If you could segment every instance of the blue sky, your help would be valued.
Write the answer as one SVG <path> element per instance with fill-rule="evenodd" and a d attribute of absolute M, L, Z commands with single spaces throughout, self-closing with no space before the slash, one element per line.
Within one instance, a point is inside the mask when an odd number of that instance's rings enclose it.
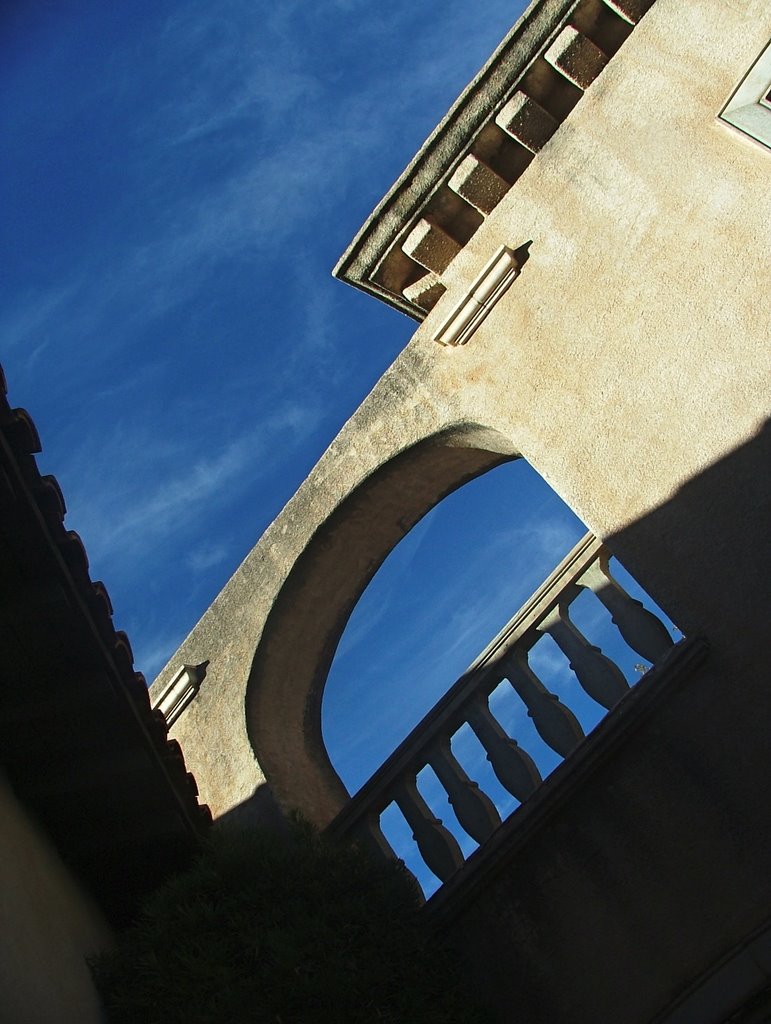
<path fill-rule="evenodd" d="M 67 497 L 70 526 L 83 534 L 96 578 L 105 578 L 120 626 L 130 632 L 138 664 L 152 678 L 412 333 L 412 321 L 330 278 L 330 269 L 370 211 L 513 21 L 517 5 L 488 0 L 483 17 L 466 3 L 392 3 L 381 9 L 355 0 L 322 3 L 140 2 L 125 5 L 81 0 L 61 4 L 20 0 L 0 12 L 0 115 L 6 155 L 1 179 L 3 271 L 0 287 L 0 350 L 14 402 L 30 408 L 44 440 L 43 468 L 58 475 Z"/>
<path fill-rule="evenodd" d="M 365 218 L 525 6 L 509 0 L 368 3 L 358 0 L 247 2 L 69 0 L 67 4 L 19 0 L 0 12 L 0 118 L 4 141 L 0 351 L 13 403 L 29 408 L 43 437 L 42 469 L 59 477 L 69 508 L 67 525 L 83 535 L 94 578 L 107 582 L 118 625 L 131 636 L 138 668 L 153 678 L 411 334 L 413 321 L 330 278 L 330 270 Z M 505 621 L 583 530 L 570 512 L 520 465 L 503 467 L 445 502 L 397 549 L 357 610 L 341 645 L 325 703 L 325 730 L 334 761 L 354 789 Z"/>

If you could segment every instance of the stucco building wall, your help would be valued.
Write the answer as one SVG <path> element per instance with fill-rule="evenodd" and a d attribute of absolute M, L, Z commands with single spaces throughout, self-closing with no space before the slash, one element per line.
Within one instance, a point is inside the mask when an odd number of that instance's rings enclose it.
<path fill-rule="evenodd" d="M 747 480 L 730 454 L 754 442 L 767 414 L 770 231 L 769 152 L 716 119 L 727 98 L 771 35 L 771 12 L 762 0 L 658 0 L 602 74 L 449 267 L 446 293 L 170 662 L 154 687 L 157 694 L 181 662 L 211 661 L 201 693 L 174 728 L 205 800 L 220 815 L 264 791 L 265 774 L 283 806 L 295 805 L 323 826 L 346 799 L 324 752 L 320 734 L 320 696 L 327 667 L 354 601 L 394 543 L 445 493 L 508 456 L 523 455 L 599 537 L 610 539 L 615 552 L 686 633 L 706 635 L 722 664 L 756 665 L 765 652 L 749 627 L 769 612 L 768 584 L 761 574 L 768 490 L 763 475 Z M 432 337 L 499 244 L 515 248 L 530 241 L 529 259 L 508 291 L 464 348 L 442 348 Z M 679 498 L 693 480 L 705 481 L 698 502 Z M 719 462 L 726 468 L 717 486 L 707 471 Z"/>

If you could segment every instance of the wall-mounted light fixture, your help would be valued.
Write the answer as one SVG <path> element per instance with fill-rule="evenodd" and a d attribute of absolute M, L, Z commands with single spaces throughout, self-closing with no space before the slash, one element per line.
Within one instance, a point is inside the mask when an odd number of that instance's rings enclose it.
<path fill-rule="evenodd" d="M 155 704 L 153 709 L 161 712 L 166 720 L 168 726 L 172 725 L 189 705 L 196 695 L 205 676 L 208 664 L 208 660 L 196 665 L 182 665 L 172 679 Z"/>
<path fill-rule="evenodd" d="M 506 246 L 501 246 L 485 266 L 465 297 L 455 308 L 434 337 L 434 340 L 446 346 L 457 346 L 465 344 L 518 274 L 527 256 L 527 246 L 523 246 L 515 251 Z"/>
<path fill-rule="evenodd" d="M 719 115 L 720 119 L 767 147 L 771 147 L 771 43 L 769 43 L 739 84 Z"/>

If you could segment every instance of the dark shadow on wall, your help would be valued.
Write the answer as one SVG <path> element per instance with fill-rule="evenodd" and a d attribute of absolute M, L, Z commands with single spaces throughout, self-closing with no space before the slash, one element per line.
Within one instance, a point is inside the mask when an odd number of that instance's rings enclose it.
<path fill-rule="evenodd" d="M 509 1022 L 512 1005 L 529 1024 L 623 1022 L 627 1024 L 716 1024 L 750 1004 L 771 980 L 746 954 L 771 919 L 771 804 L 771 761 L 767 753 L 771 711 L 766 634 L 771 613 L 771 545 L 768 534 L 771 505 L 771 426 L 767 423 L 751 440 L 682 486 L 667 502 L 608 538 L 608 545 L 688 635 L 704 637 L 710 648 L 706 661 L 679 680 L 662 675 L 637 704 L 648 709 L 637 717 L 632 700 L 620 717 L 624 742 L 595 746 L 592 763 L 577 782 L 542 793 L 537 814 L 515 814 L 502 826 L 492 859 L 474 856 L 447 888 L 437 922 L 443 936 L 456 943 L 480 989 L 488 993 L 499 1021 Z M 219 820 L 224 825 L 247 822 L 282 828 L 279 807 L 267 784 Z M 561 778 L 570 777 L 570 759 L 565 761 Z"/>
<path fill-rule="evenodd" d="M 558 783 L 512 816 L 496 834 L 495 850 L 480 850 L 440 893 L 434 910 L 437 926 L 465 957 L 477 984 L 490 994 L 496 1021 L 509 1022 L 512 1005 L 529 1024 L 569 1021 L 574 1024 L 727 1024 L 727 1020 L 761 1020 L 743 1012 L 771 983 L 770 941 L 771 758 L 767 755 L 771 716 L 767 635 L 771 612 L 771 429 L 768 422 L 752 439 L 683 485 L 668 501 L 608 539 L 609 547 L 690 636 L 704 638 L 710 651 L 694 671 L 676 679 L 663 673 L 634 699 L 593 738 L 591 770 L 573 775 L 569 757 Z M 616 725 L 625 729 L 622 744 L 603 743 Z"/>
<path fill-rule="evenodd" d="M 687 635 L 708 635 L 713 650 L 726 646 L 744 654 L 765 654 L 764 633 L 771 615 L 771 422 L 767 420 L 754 437 L 681 486 L 671 499 L 607 539 L 607 544 L 624 565 Z"/>
<path fill-rule="evenodd" d="M 288 828 L 287 821 L 276 800 L 268 783 L 264 783 L 256 787 L 252 795 L 217 818 L 215 824 L 217 828 L 232 828 L 247 829 L 256 827 L 268 830 L 275 833 L 286 833 Z"/>

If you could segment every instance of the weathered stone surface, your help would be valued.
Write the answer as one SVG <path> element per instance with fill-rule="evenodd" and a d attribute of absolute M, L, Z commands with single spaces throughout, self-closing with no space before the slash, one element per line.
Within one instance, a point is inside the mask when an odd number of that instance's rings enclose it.
<path fill-rule="evenodd" d="M 604 3 L 612 10 L 616 12 L 626 21 L 630 24 L 636 24 L 649 9 L 655 0 L 604 0 Z"/>
<path fill-rule="evenodd" d="M 568 80 L 583 90 L 587 89 L 607 64 L 607 58 L 595 44 L 571 26 L 566 26 L 545 54 L 545 60 Z"/>
<path fill-rule="evenodd" d="M 421 219 L 402 244 L 403 251 L 418 264 L 440 276 L 446 269 L 461 249 L 460 244 L 436 224 L 427 219 Z"/>
<path fill-rule="evenodd" d="M 508 182 L 475 156 L 470 153 L 461 163 L 448 181 L 449 187 L 484 215 L 488 215 L 506 194 L 510 186 Z"/>
<path fill-rule="evenodd" d="M 435 306 L 446 290 L 438 276 L 429 271 L 417 281 L 405 288 L 403 293 L 408 300 L 428 312 Z"/>
<path fill-rule="evenodd" d="M 541 106 L 522 92 L 517 92 L 496 115 L 495 122 L 509 135 L 533 153 L 537 153 L 554 133 L 560 123 Z"/>

